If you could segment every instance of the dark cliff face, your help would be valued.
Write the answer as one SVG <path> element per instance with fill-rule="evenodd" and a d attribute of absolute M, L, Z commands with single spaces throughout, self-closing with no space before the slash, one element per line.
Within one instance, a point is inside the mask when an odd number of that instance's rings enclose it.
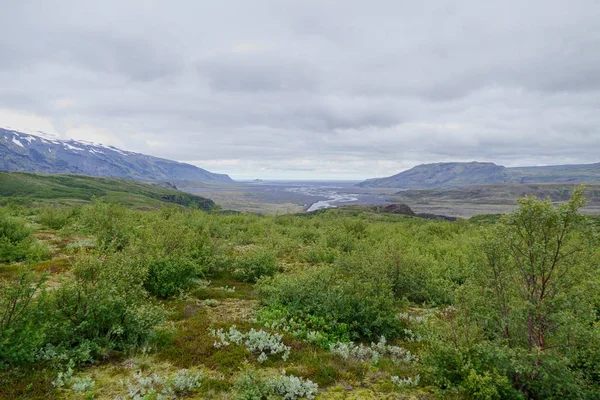
<path fill-rule="evenodd" d="M 508 168 L 493 163 L 477 162 L 462 163 L 458 162 L 451 163 L 440 163 L 419 165 L 411 169 L 389 177 L 374 179 L 369 179 L 357 185 L 363 187 L 383 187 L 405 189 L 430 189 L 446 187 L 458 187 L 472 185 L 482 185 L 512 183 L 570 182 L 593 183 L 600 182 L 600 164 L 551 166 L 539 167 Z"/>
<path fill-rule="evenodd" d="M 155 181 L 182 180 L 221 183 L 233 182 L 229 176 L 224 174 L 216 174 L 192 165 L 121 150 L 114 147 L 73 140 L 64 141 L 37 136 L 0 128 L 0 170 L 9 171 L 23 171 L 45 173 L 67 173 L 124 178 L 145 181 Z"/>

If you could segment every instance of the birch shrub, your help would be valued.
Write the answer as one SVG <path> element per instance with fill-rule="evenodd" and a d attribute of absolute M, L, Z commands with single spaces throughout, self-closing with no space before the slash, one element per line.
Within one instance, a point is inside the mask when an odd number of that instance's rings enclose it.
<path fill-rule="evenodd" d="M 91 361 L 99 354 L 108 350 L 124 351 L 145 345 L 152 338 L 155 326 L 162 321 L 164 313 L 160 307 L 149 302 L 147 294 L 143 286 L 146 270 L 140 260 L 116 254 L 108 256 L 95 253 L 80 255 L 72 268 L 72 277 L 65 278 L 60 287 L 51 293 L 47 314 L 54 328 L 48 334 L 48 343 L 44 353 L 48 359 L 58 357 L 61 353 L 78 354 L 83 349 L 89 359 L 80 361 Z"/>
<path fill-rule="evenodd" d="M 255 282 L 260 278 L 264 276 L 272 276 L 281 269 L 277 261 L 276 252 L 263 248 L 259 248 L 238 255 L 234 258 L 232 267 L 233 275 L 239 280 L 243 282 Z"/>
<path fill-rule="evenodd" d="M 39 209 L 37 215 L 37 220 L 41 225 L 51 229 L 58 230 L 64 228 L 72 222 L 78 214 L 81 208 L 70 206 L 46 206 Z"/>
<path fill-rule="evenodd" d="M 142 226 L 134 250 L 142 259 L 148 270 L 143 286 L 154 296 L 165 299 L 169 298 L 189 289 L 197 278 L 203 277 L 212 261 L 213 252 L 212 245 L 202 225 L 196 220 L 202 217 L 196 213 L 192 213 L 174 208 L 165 208 L 159 212 L 143 216 L 141 220 Z"/>
<path fill-rule="evenodd" d="M 595 232 L 578 210 L 585 203 L 582 187 L 574 190 L 570 202 L 555 206 L 550 202 L 531 197 L 521 199 L 517 210 L 505 216 L 483 237 L 480 250 L 481 258 L 472 277 L 456 293 L 457 311 L 442 316 L 437 326 L 442 335 L 431 344 L 429 362 L 440 385 L 449 388 L 459 388 L 474 396 L 479 387 L 488 386 L 486 391 L 505 398 L 509 386 L 528 398 L 594 398 L 600 389 L 598 375 L 590 372 L 597 368 L 598 351 L 592 350 L 600 335 L 596 307 L 600 268 L 593 249 L 600 243 Z"/>
<path fill-rule="evenodd" d="M 122 251 L 131 243 L 135 240 L 136 234 L 136 220 L 139 220 L 139 214 L 121 205 L 96 200 L 93 204 L 82 207 L 77 223 L 87 233 L 96 237 L 96 244 L 99 249 L 108 252 Z"/>
<path fill-rule="evenodd" d="M 261 280 L 257 286 L 263 302 L 267 308 L 284 310 L 288 319 L 293 318 L 304 321 L 310 330 L 320 331 L 353 340 L 376 338 L 383 335 L 392 338 L 397 337 L 401 331 L 401 323 L 396 314 L 396 303 L 389 282 L 377 275 L 370 272 L 367 267 L 361 270 L 350 271 L 345 273 L 332 267 L 322 267 L 293 274 L 280 274 L 275 277 Z"/>
<path fill-rule="evenodd" d="M 40 314 L 40 306 L 44 298 L 42 294 L 44 282 L 44 277 L 37 279 L 27 270 L 22 270 L 16 278 L 4 281 L 0 279 L 0 368 L 9 366 L 30 364 L 34 362 L 37 351 L 44 343 L 46 336 L 46 327 Z"/>
<path fill-rule="evenodd" d="M 34 261 L 46 259 L 50 257 L 50 253 L 46 246 L 37 241 L 33 234 L 33 230 L 26 226 L 25 222 L 22 218 L 6 215 L 0 212 L 0 263 L 6 262 L 25 261 Z"/>

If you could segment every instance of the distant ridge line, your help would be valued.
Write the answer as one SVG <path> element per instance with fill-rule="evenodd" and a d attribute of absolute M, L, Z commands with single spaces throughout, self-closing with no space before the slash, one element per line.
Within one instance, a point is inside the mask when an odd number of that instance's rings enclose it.
<path fill-rule="evenodd" d="M 600 183 L 600 163 L 563 165 L 515 167 L 507 167 L 489 162 L 448 162 L 425 164 L 418 165 L 410 169 L 388 177 L 369 179 L 356 185 L 360 187 L 371 187 L 407 189 L 425 189 L 449 187 L 457 187 L 469 185 L 477 185 L 511 183 Z"/>

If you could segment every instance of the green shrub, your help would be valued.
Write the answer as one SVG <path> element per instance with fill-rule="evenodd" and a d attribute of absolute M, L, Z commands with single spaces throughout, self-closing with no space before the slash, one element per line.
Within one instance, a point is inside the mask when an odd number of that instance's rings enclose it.
<path fill-rule="evenodd" d="M 76 353 L 82 349 L 83 358 L 95 358 L 100 352 L 113 349 L 123 351 L 144 345 L 151 339 L 156 325 L 162 321 L 164 312 L 160 308 L 149 303 L 143 285 L 147 271 L 140 260 L 117 254 L 108 256 L 92 253 L 79 255 L 72 269 L 72 277 L 64 280 L 59 288 L 52 292 L 47 313 L 54 326 L 47 343 L 59 353 Z"/>
<path fill-rule="evenodd" d="M 364 235 L 357 236 L 353 236 L 351 233 L 344 229 L 338 229 L 332 227 L 326 231 L 325 242 L 328 248 L 337 250 L 340 252 L 347 253 L 353 250 L 359 242 L 358 238 L 364 238 Z"/>
<path fill-rule="evenodd" d="M 314 229 L 310 228 L 304 228 L 293 231 L 294 239 L 299 240 L 301 243 L 306 244 L 316 243 L 320 237 L 320 233 Z"/>
<path fill-rule="evenodd" d="M 587 372 L 596 366 L 597 353 L 589 351 L 591 343 L 597 343 L 597 316 L 594 303 L 597 298 L 598 270 L 593 250 L 598 243 L 598 239 L 588 220 L 576 212 L 586 202 L 580 188 L 575 190 L 569 202 L 555 206 L 549 200 L 542 201 L 534 197 L 519 199 L 519 208 L 488 229 L 478 250 L 480 255 L 469 279 L 455 291 L 457 314 L 438 321 L 436 328 L 443 333 L 430 351 L 434 380 L 442 387 L 457 388 L 476 398 L 507 398 L 509 384 L 527 398 L 557 399 L 562 398 L 593 398 L 600 388 L 592 373 Z"/>
<path fill-rule="evenodd" d="M 315 317 L 327 322 L 328 331 L 347 331 L 352 339 L 377 338 L 382 335 L 391 338 L 397 337 L 400 330 L 400 322 L 396 315 L 396 303 L 389 283 L 366 268 L 348 273 L 341 273 L 330 266 L 292 275 L 282 274 L 269 279 L 264 279 L 259 282 L 257 287 L 263 301 L 268 307 L 283 307 L 293 316 L 303 320 Z M 325 327 L 313 327 L 320 330 Z"/>
<path fill-rule="evenodd" d="M 97 245 L 100 250 L 109 251 L 122 251 L 132 241 L 135 236 L 135 230 L 133 221 L 135 214 L 125 207 L 117 204 L 96 201 L 91 205 L 83 207 L 79 217 L 79 221 L 86 232 L 95 236 Z"/>
<path fill-rule="evenodd" d="M 15 280 L 0 281 L 0 368 L 9 365 L 26 365 L 34 362 L 36 353 L 39 348 L 43 343 L 45 338 L 45 325 L 40 322 L 39 307 L 43 298 L 40 293 L 43 289 L 44 278 L 36 280 L 29 271 L 23 270 Z"/>
<path fill-rule="evenodd" d="M 78 208 L 66 206 L 47 206 L 39 209 L 37 218 L 39 223 L 44 226 L 51 229 L 58 230 L 68 225 L 78 213 Z"/>
<path fill-rule="evenodd" d="M 196 278 L 200 277 L 208 270 L 214 259 L 212 245 L 202 226 L 197 221 L 198 212 L 191 213 L 171 208 L 166 208 L 157 213 L 144 216 L 143 222 L 144 226 L 138 229 L 137 244 L 131 250 L 137 254 L 147 266 L 148 273 L 144 282 L 145 288 L 152 294 L 161 298 L 168 298 L 188 289 Z"/>
<path fill-rule="evenodd" d="M 27 227 L 23 220 L 0 213 L 0 262 L 33 261 L 46 259 L 51 255 L 47 247 L 38 242 L 32 234 L 33 230 Z"/>
<path fill-rule="evenodd" d="M 479 399 L 520 399 L 524 396 L 513 387 L 513 382 L 508 379 L 515 372 L 514 351 L 505 347 L 486 344 L 469 343 L 460 339 L 460 343 L 450 343 L 445 340 L 432 342 L 429 346 L 424 361 L 425 366 L 429 368 L 434 383 L 445 390 L 455 390 L 469 395 L 470 398 Z"/>
<path fill-rule="evenodd" d="M 478 400 L 499 400 L 506 397 L 502 396 L 504 390 L 510 389 L 510 384 L 507 378 L 494 371 L 490 372 L 487 371 L 482 374 L 477 373 L 474 369 L 471 369 L 462 385 L 465 392 L 472 398 Z"/>
<path fill-rule="evenodd" d="M 333 324 L 322 317 L 309 314 L 301 314 L 293 315 L 289 309 L 282 305 L 271 304 L 266 307 L 259 309 L 256 316 L 258 322 L 270 329 L 287 332 L 297 338 L 302 339 L 326 349 L 329 349 L 330 344 L 340 341 L 345 342 L 350 341 L 350 336 L 347 325 L 343 324 Z"/>
<path fill-rule="evenodd" d="M 272 276 L 281 269 L 278 264 L 275 252 L 263 249 L 258 249 L 238 255 L 235 259 L 233 267 L 233 273 L 236 278 L 243 282 L 256 282 L 259 278 Z"/>
<path fill-rule="evenodd" d="M 442 269 L 437 260 L 430 256 L 410 251 L 395 251 L 389 248 L 384 250 L 378 249 L 389 280 L 392 286 L 392 290 L 397 298 L 405 298 L 410 301 L 415 303 L 438 304 L 448 304 L 451 302 L 452 294 L 455 285 L 447 279 L 445 279 L 438 273 Z"/>
<path fill-rule="evenodd" d="M 31 228 L 27 228 L 23 220 L 3 214 L 0 214 L 0 237 L 5 239 L 12 244 L 16 244 L 24 241 L 30 238 L 33 231 Z"/>
<path fill-rule="evenodd" d="M 307 248 L 303 256 L 303 260 L 311 264 L 315 264 L 326 263 L 330 264 L 335 262 L 339 254 L 339 253 L 336 249 L 330 248 L 320 244 L 316 244 Z"/>
<path fill-rule="evenodd" d="M 165 299 L 176 295 L 190 287 L 193 281 L 198 275 L 197 268 L 193 261 L 183 258 L 176 259 L 172 258 L 166 258 L 162 259 L 155 259 L 148 262 L 148 272 L 144 282 L 144 286 L 148 292 L 155 296 Z"/>
<path fill-rule="evenodd" d="M 352 236 L 358 238 L 364 238 L 367 234 L 368 225 L 367 222 L 361 219 L 352 219 L 348 218 L 343 220 L 343 225 L 346 231 Z"/>

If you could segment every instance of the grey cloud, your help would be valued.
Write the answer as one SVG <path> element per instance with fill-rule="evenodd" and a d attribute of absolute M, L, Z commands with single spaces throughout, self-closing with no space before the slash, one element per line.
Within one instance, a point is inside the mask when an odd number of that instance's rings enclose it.
<path fill-rule="evenodd" d="M 0 114 L 25 113 L 46 119 L 64 133 L 86 139 L 87 131 L 95 129 L 112 134 L 128 149 L 188 161 L 236 176 L 251 176 L 253 167 L 272 177 L 302 177 L 302 171 L 314 171 L 305 176 L 361 178 L 391 174 L 414 163 L 454 160 L 488 160 L 512 165 L 597 161 L 600 148 L 600 25 L 600 4 L 591 0 L 572 2 L 564 0 L 492 3 L 469 0 L 432 2 L 425 4 L 406 1 L 336 2 L 311 0 L 286 2 L 229 0 L 216 3 L 179 0 L 170 3 L 108 0 L 101 2 L 23 0 L 15 3 L 3 0 L 0 16 Z"/>
<path fill-rule="evenodd" d="M 116 37 L 110 34 L 90 32 L 79 35 L 75 38 L 70 40 L 63 37 L 56 38 L 49 44 L 58 49 L 62 48 L 67 53 L 65 62 L 76 62 L 88 69 L 97 71 L 107 74 L 120 74 L 130 79 L 144 81 L 148 81 L 168 77 L 179 73 L 183 67 L 183 62 L 180 56 L 160 44 L 149 42 L 142 38 L 126 37 Z"/>
<path fill-rule="evenodd" d="M 181 71 L 182 63 L 180 56 L 157 44 L 148 42 L 141 38 L 125 37 L 116 37 L 107 32 L 102 33 L 85 32 L 67 32 L 46 34 L 42 32 L 21 44 L 19 49 L 12 43 L 0 43 L 0 50 L 4 55 L 4 61 L 0 63 L 0 69 L 21 68 L 32 68 L 42 62 L 60 65 L 76 65 L 100 73 L 121 75 L 129 79 L 147 81 L 169 76 Z"/>
<path fill-rule="evenodd" d="M 163 40 L 147 39 L 147 32 L 134 31 L 120 33 L 117 26 L 108 24 L 99 27 L 87 26 L 85 21 L 94 19 L 96 10 L 83 8 L 75 2 L 58 2 L 54 4 L 26 0 L 22 2 L 12 2 L 5 8 L 0 20 L 4 33 L 0 38 L 0 51 L 3 55 L 0 65 L 0 69 L 21 68 L 32 68 L 40 64 L 75 65 L 97 72 L 105 74 L 121 75 L 129 79 L 146 81 L 165 77 L 179 72 L 184 64 L 181 55 L 171 50 Z"/>
<path fill-rule="evenodd" d="M 314 91 L 318 88 L 319 70 L 313 66 L 293 60 L 278 57 L 268 54 L 263 54 L 259 52 L 259 54 L 228 54 L 221 57 L 214 57 L 198 63 L 198 71 L 202 78 L 207 79 L 212 90 L 219 92 L 283 92 Z"/>

